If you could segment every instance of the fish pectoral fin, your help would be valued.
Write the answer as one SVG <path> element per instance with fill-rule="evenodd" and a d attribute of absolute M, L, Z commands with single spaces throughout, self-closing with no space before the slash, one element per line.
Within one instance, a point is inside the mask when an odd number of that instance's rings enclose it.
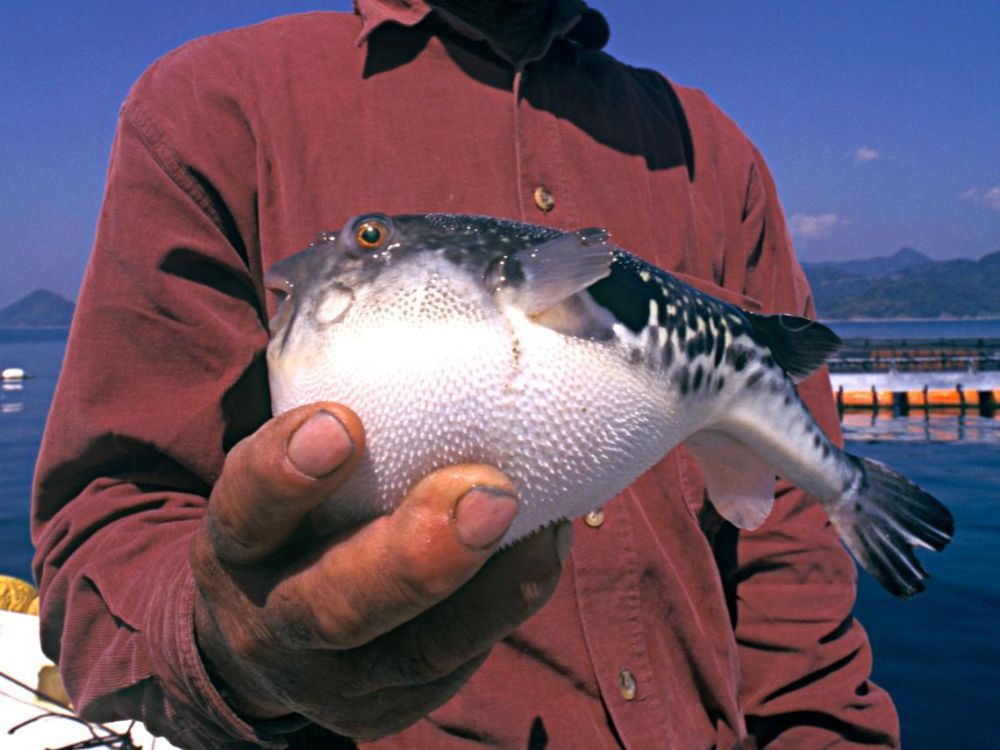
<path fill-rule="evenodd" d="M 523 278 L 513 282 L 508 292 L 512 303 L 529 315 L 541 313 L 587 288 L 597 281 L 609 275 L 614 255 L 614 246 L 608 242 L 608 233 L 602 229 L 588 228 L 560 235 L 533 248 L 517 252 L 511 259 L 517 263 Z"/>
<path fill-rule="evenodd" d="M 739 528 L 754 529 L 760 526 L 770 514 L 773 505 L 776 476 L 775 471 L 742 442 L 718 430 L 704 429 L 689 437 L 683 444 L 699 463 L 703 472 L 709 499 L 722 516 Z"/>
<path fill-rule="evenodd" d="M 747 317 L 757 338 L 769 348 L 776 362 L 796 381 L 804 379 L 824 364 L 828 358 L 838 351 L 843 343 L 839 336 L 825 325 L 811 319 L 784 314 L 772 315 L 762 315 L 746 312 Z"/>

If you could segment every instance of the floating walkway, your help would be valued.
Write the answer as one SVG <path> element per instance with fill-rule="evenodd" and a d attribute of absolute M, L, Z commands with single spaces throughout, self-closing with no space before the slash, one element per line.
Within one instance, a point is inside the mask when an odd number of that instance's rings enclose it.
<path fill-rule="evenodd" d="M 831 379 L 839 410 L 859 409 L 863 410 L 890 409 L 902 415 L 914 410 L 949 408 L 976 410 L 983 416 L 992 416 L 1000 410 L 1000 340 L 994 339 L 916 341 L 866 340 L 848 340 L 839 355 L 830 361 Z"/>
<path fill-rule="evenodd" d="M 904 413 L 911 409 L 956 408 L 976 408 L 986 415 L 992 415 L 1000 406 L 1000 373 L 948 373 L 888 373 L 854 374 L 831 373 L 831 380 L 839 409 L 853 409 L 892 408 Z"/>

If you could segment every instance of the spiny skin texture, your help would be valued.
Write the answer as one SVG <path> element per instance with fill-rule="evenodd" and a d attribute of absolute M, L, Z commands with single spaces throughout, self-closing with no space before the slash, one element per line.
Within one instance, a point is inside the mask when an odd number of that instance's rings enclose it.
<path fill-rule="evenodd" d="M 366 427 L 369 448 L 356 473 L 323 507 L 316 523 L 340 526 L 388 512 L 415 482 L 435 468 L 461 462 L 486 462 L 509 474 L 519 489 L 521 509 L 504 542 L 512 542 L 557 519 L 577 517 L 610 499 L 682 441 L 702 463 L 712 501 L 726 518 L 741 527 L 756 528 L 770 512 L 776 472 L 818 497 L 861 563 L 881 570 L 883 583 L 902 597 L 919 591 L 923 574 L 910 547 L 942 548 L 951 535 L 951 516 L 932 498 L 914 503 L 917 532 L 882 534 L 896 564 L 881 564 L 867 537 L 852 541 L 850 530 L 867 524 L 870 508 L 881 508 L 885 498 L 866 499 L 865 464 L 843 453 L 827 439 L 800 402 L 789 373 L 803 378 L 840 343 L 826 327 L 791 316 L 755 316 L 700 292 L 609 243 L 601 230 L 562 231 L 491 218 L 440 214 L 388 217 L 369 213 L 278 265 L 267 276 L 267 284 L 286 298 L 273 322 L 268 358 L 274 412 L 323 399 L 341 402 L 356 410 Z M 910 522 L 909 518 L 885 521 L 891 529 Z"/>

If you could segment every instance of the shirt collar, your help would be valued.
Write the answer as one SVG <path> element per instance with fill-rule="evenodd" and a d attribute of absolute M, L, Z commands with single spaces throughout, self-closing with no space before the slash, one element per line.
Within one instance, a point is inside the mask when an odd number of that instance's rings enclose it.
<path fill-rule="evenodd" d="M 564 38 L 577 44 L 586 49 L 598 50 L 604 47 L 610 36 L 609 26 L 602 14 L 586 5 L 582 0 L 556 0 L 548 36 L 539 53 L 532 55 L 532 59 L 537 59 L 544 55 L 555 38 Z M 362 30 L 357 42 L 360 47 L 379 26 L 390 22 L 409 27 L 416 25 L 425 19 L 433 10 L 424 0 L 354 0 L 355 11 L 362 21 Z M 488 30 L 473 30 L 463 24 L 455 24 L 457 30 L 473 38 L 488 40 Z"/>

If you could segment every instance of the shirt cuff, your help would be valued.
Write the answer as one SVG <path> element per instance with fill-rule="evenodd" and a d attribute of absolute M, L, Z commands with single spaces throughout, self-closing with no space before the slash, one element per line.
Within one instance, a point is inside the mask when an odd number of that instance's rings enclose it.
<path fill-rule="evenodd" d="M 198 648 L 195 636 L 194 616 L 195 586 L 190 566 L 181 565 L 173 587 L 173 595 L 164 610 L 165 631 L 161 642 L 172 654 L 166 653 L 167 664 L 176 665 L 170 674 L 168 692 L 175 692 L 175 699 L 184 704 L 176 714 L 185 741 L 197 747 L 241 747 L 246 743 L 271 750 L 284 750 L 288 744 L 280 735 L 295 731 L 311 723 L 306 719 L 295 714 L 252 724 L 240 717 L 225 700 L 211 680 Z"/>

